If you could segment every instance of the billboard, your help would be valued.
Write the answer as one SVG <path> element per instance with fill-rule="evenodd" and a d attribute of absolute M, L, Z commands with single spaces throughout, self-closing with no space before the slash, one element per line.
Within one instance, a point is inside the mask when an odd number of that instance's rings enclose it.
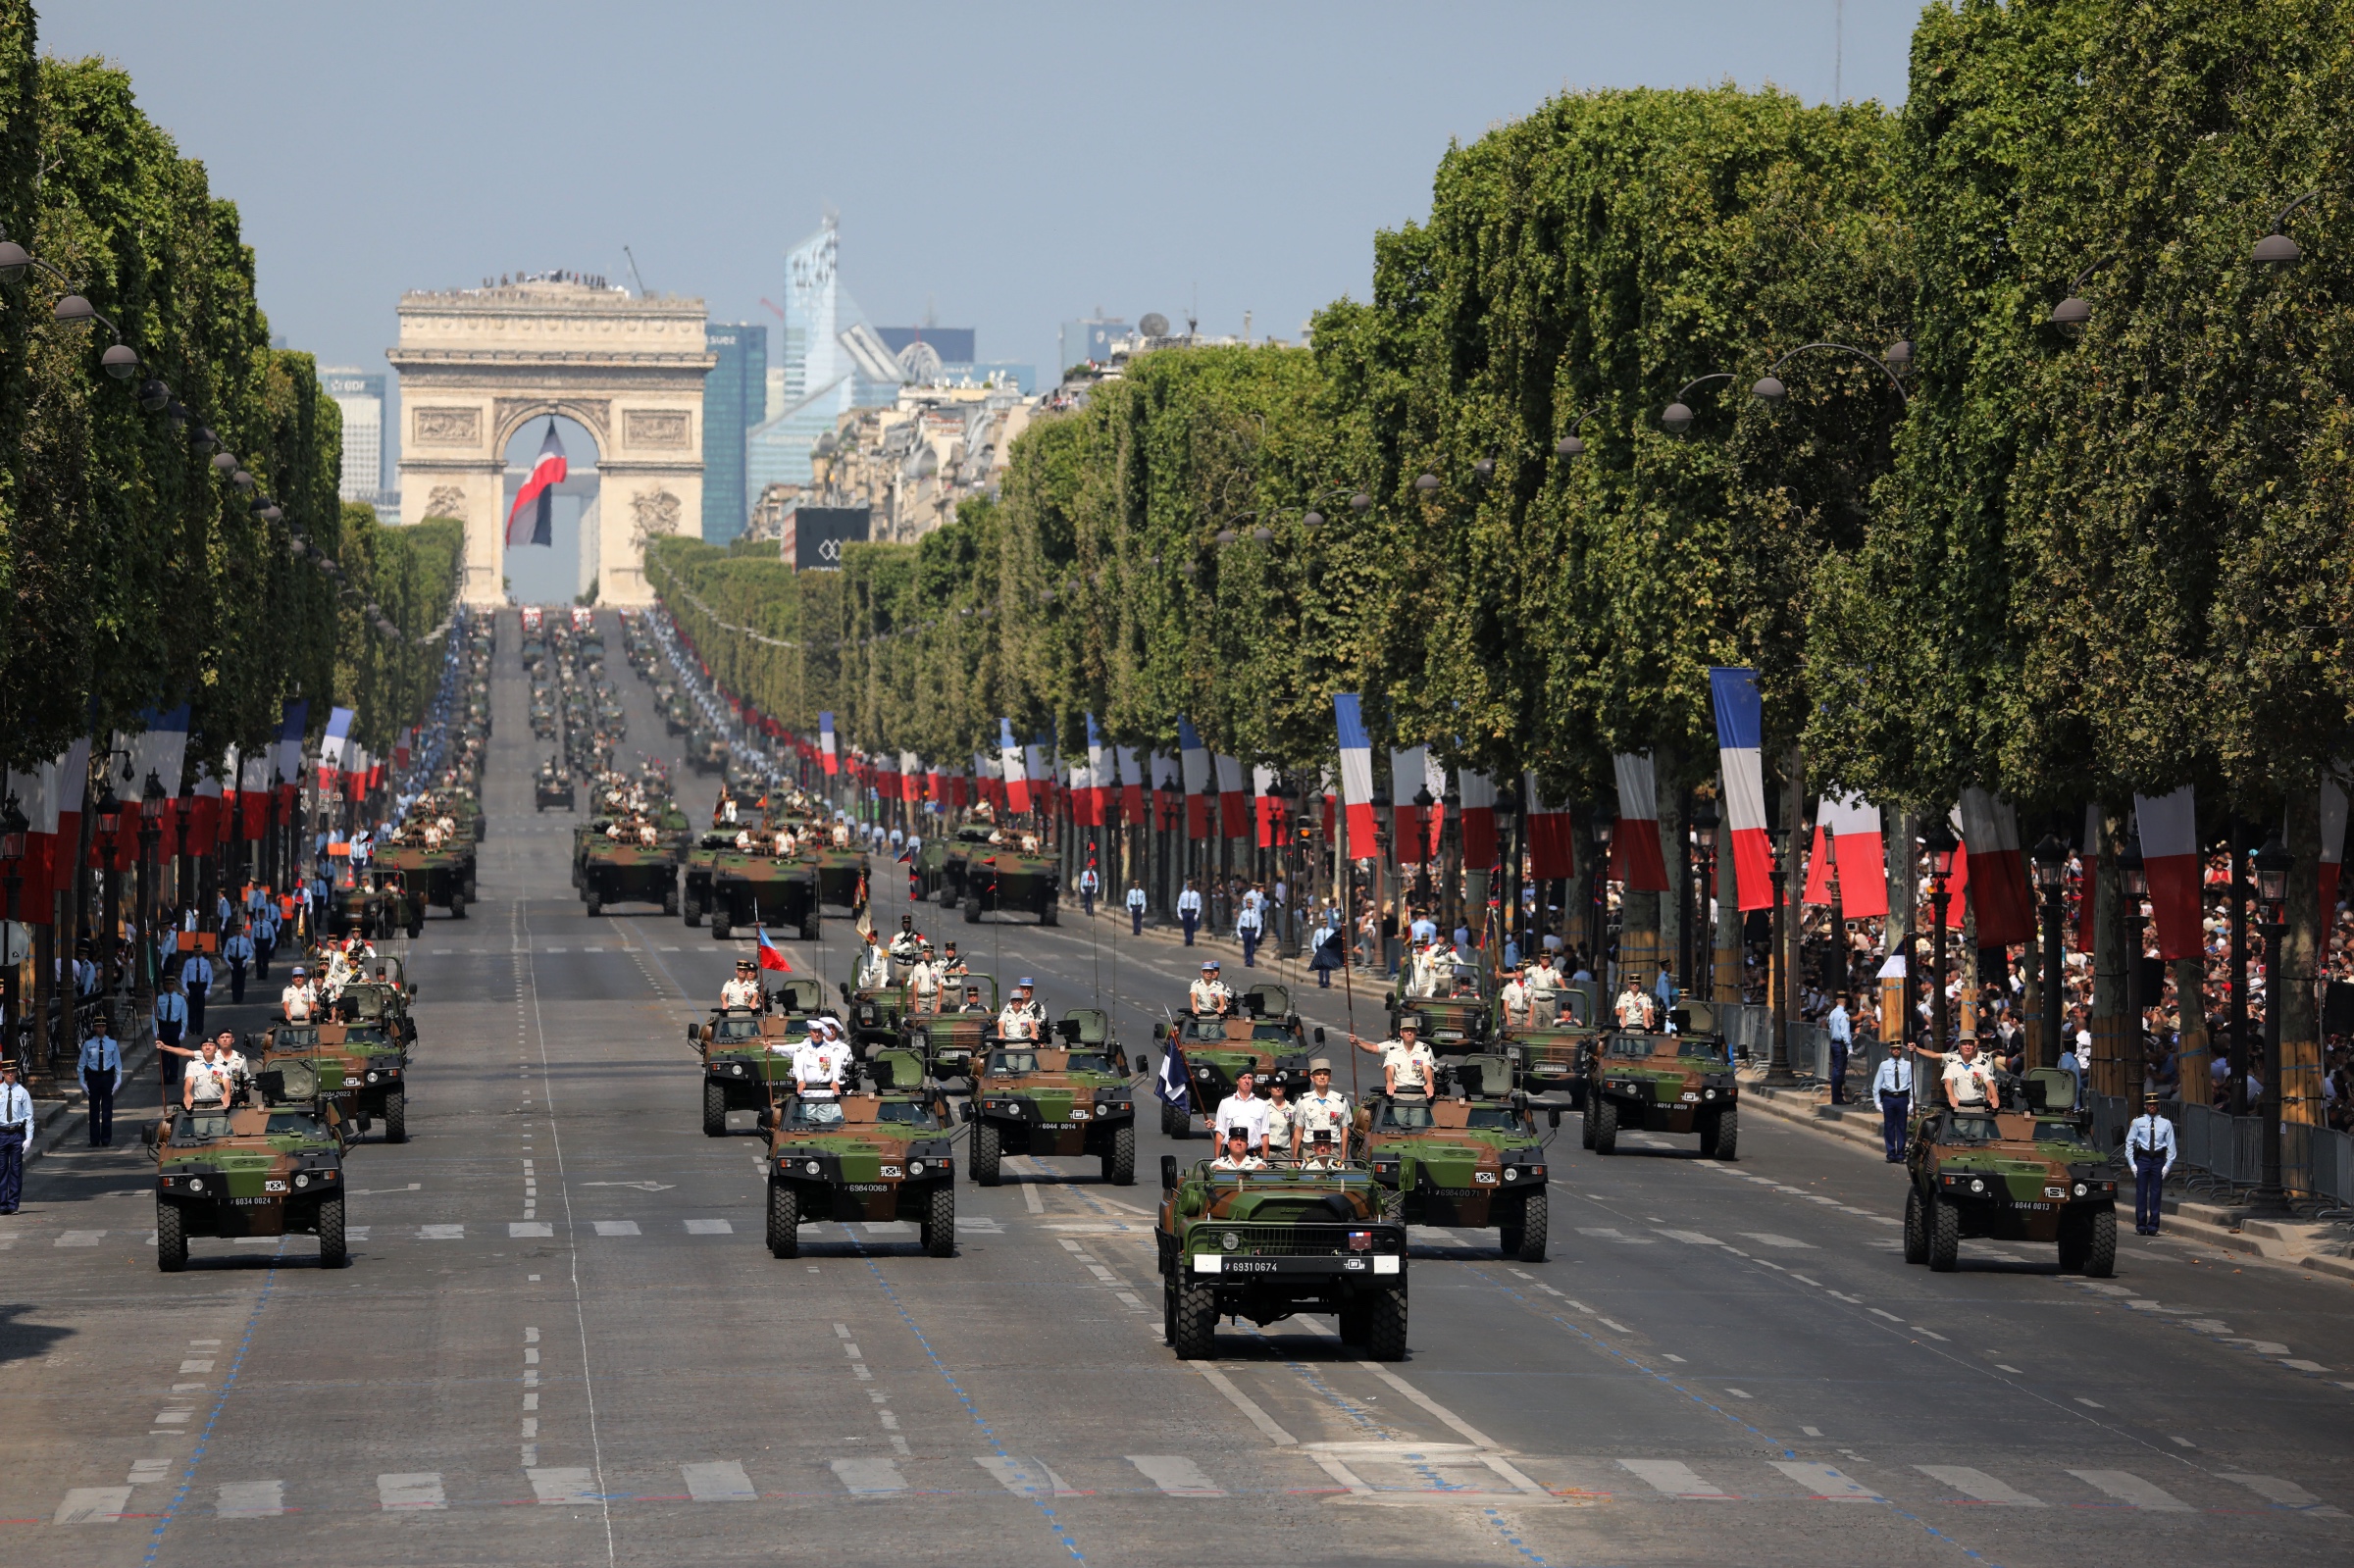
<path fill-rule="evenodd" d="M 812 507 L 803 505 L 794 509 L 784 518 L 781 558 L 800 569 L 840 569 L 842 544 L 869 540 L 872 510 L 868 507 Z"/>

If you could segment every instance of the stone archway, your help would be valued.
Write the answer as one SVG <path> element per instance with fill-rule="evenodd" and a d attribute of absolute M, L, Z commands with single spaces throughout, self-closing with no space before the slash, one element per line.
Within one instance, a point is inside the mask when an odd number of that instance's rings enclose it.
<path fill-rule="evenodd" d="M 705 308 L 701 299 L 646 298 L 576 281 L 534 281 L 470 290 L 404 293 L 398 307 L 399 342 L 386 356 L 399 375 L 404 427 L 399 471 L 403 517 L 453 516 L 466 523 L 465 602 L 480 605 L 504 603 L 504 455 L 509 437 L 532 419 L 559 413 L 587 427 L 597 442 L 600 491 L 592 563 L 601 602 L 628 606 L 651 602 L 641 567 L 646 538 L 700 528 L 702 467 L 700 422 L 704 375 L 717 361 L 705 346 Z"/>

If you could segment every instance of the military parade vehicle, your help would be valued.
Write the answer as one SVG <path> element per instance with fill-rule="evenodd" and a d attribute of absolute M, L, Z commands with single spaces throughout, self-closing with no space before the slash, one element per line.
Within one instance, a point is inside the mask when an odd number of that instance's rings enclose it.
<path fill-rule="evenodd" d="M 1444 993 L 1418 997 L 1395 990 L 1384 995 L 1394 1036 L 1400 1019 L 1411 1017 L 1419 1021 L 1421 1037 L 1437 1057 L 1484 1049 L 1490 1037 L 1493 1003 L 1481 975 L 1470 965 L 1456 965 L 1451 976 L 1438 982 Z"/>
<path fill-rule="evenodd" d="M 1181 1176 L 1176 1156 L 1161 1157 L 1163 1195 L 1154 1226 L 1164 1301 L 1164 1340 L 1183 1360 L 1214 1360 L 1216 1324 L 1224 1317 L 1243 1317 L 1264 1326 L 1306 1311 L 1333 1314 L 1343 1342 L 1359 1346 L 1375 1361 L 1401 1361 L 1407 1351 L 1407 1234 L 1404 1224 L 1381 1217 L 1382 1190 L 1363 1166 L 1346 1161 L 1337 1168 L 1271 1166 L 1254 1170 L 1218 1170 L 1211 1161 L 1200 1161 Z"/>
<path fill-rule="evenodd" d="M 654 833 L 649 842 L 643 835 L 617 836 L 607 831 L 615 824 L 597 819 L 579 832 L 577 877 L 587 915 L 597 917 L 607 905 L 624 902 L 656 903 L 665 914 L 676 915 L 680 909 L 677 884 L 678 854 L 673 844 Z"/>
<path fill-rule="evenodd" d="M 703 1077 L 702 1130 L 709 1137 L 725 1137 L 727 1113 L 737 1110 L 772 1112 L 779 1097 L 793 1092 L 793 1048 L 807 1037 L 809 1012 L 779 1014 L 745 1009 L 715 1009 L 704 1023 L 689 1026 L 688 1037 L 700 1057 Z M 814 991 L 816 981 L 800 982 Z"/>
<path fill-rule="evenodd" d="M 1729 1045 L 1717 1029 L 1713 1004 L 1694 1001 L 1674 1011 L 1675 1033 L 1612 1029 L 1601 1034 L 1589 1056 L 1581 1143 L 1600 1155 L 1613 1154 L 1621 1129 L 1680 1135 L 1698 1134 L 1702 1157 L 1729 1161 L 1737 1159 L 1738 1088 Z"/>
<path fill-rule="evenodd" d="M 1546 1140 L 1539 1138 L 1525 1092 L 1510 1090 L 1511 1065 L 1503 1055 L 1485 1054 L 1451 1063 L 1444 1076 L 1458 1091 L 1458 1096 L 1375 1095 L 1356 1113 L 1356 1150 L 1384 1191 L 1384 1214 L 1403 1223 L 1497 1231 L 1502 1252 L 1520 1261 L 1542 1261 L 1546 1254 L 1549 1215 Z M 1560 1110 L 1549 1113 L 1558 1128 Z"/>
<path fill-rule="evenodd" d="M 727 737 L 708 728 L 698 725 L 691 730 L 685 749 L 688 764 L 696 774 L 724 775 L 732 749 Z"/>
<path fill-rule="evenodd" d="M 2106 1279 L 2116 1272 L 2116 1183 L 2107 1158 L 2090 1138 L 2090 1117 L 2077 1109 L 2074 1077 L 2060 1068 L 2034 1068 L 2009 1085 L 2000 1107 L 1991 1112 L 1962 1111 L 1938 1104 L 1914 1112 L 1908 1147 L 1909 1188 L 1903 1237 L 1905 1261 L 1947 1273 L 1957 1269 L 1961 1239 L 1983 1239 L 2055 1244 L 2061 1269 Z M 1916 1081 L 1934 1083 L 1924 1070 Z"/>
<path fill-rule="evenodd" d="M 477 856 L 473 840 L 461 832 L 432 843 L 419 828 L 416 814 L 393 840 L 379 846 L 374 855 L 377 866 L 403 874 L 411 890 L 422 892 L 424 904 L 445 908 L 453 919 L 465 919 L 469 903 L 474 899 Z M 420 813 L 429 808 L 421 802 Z"/>
<path fill-rule="evenodd" d="M 968 1169 L 977 1186 L 997 1187 L 1002 1154 L 1099 1158 L 1103 1182 L 1120 1186 L 1134 1185 L 1137 1133 L 1133 1082 L 1103 1011 L 1083 1008 L 1064 1015 L 1049 1041 L 992 1040 L 961 1111 L 973 1128 Z"/>
<path fill-rule="evenodd" d="M 404 931 L 413 937 L 421 934 L 425 917 L 425 901 L 410 890 L 406 875 L 400 868 L 378 865 L 347 872 L 331 891 L 331 930 L 372 939 Z"/>
<path fill-rule="evenodd" d="M 1586 1096 L 1586 1067 L 1600 1032 L 1592 1022 L 1592 996 L 1581 987 L 1559 991 L 1556 1006 L 1546 1021 L 1514 1026 L 1499 1020 L 1492 1048 L 1503 1052 L 1517 1068 L 1519 1085 L 1542 1104 L 1554 1104 L 1582 1112 Z"/>
<path fill-rule="evenodd" d="M 805 852 L 788 856 L 736 847 L 733 835 L 710 859 L 705 902 L 715 939 L 726 940 L 734 929 L 746 925 L 770 928 L 813 941 L 820 938 L 819 871 L 812 857 Z"/>
<path fill-rule="evenodd" d="M 1060 860 L 1051 855 L 1018 852 L 999 844 L 988 854 L 970 857 L 966 864 L 961 903 L 966 923 L 979 923 L 984 914 L 1032 914 L 1043 927 L 1058 925 Z"/>
<path fill-rule="evenodd" d="M 1291 1013 L 1287 988 L 1266 983 L 1239 995 L 1234 1011 L 1225 1016 L 1178 1014 L 1169 1023 L 1154 1026 L 1154 1040 L 1183 1053 L 1195 1115 L 1206 1118 L 1232 1090 L 1244 1071 L 1254 1074 L 1255 1089 L 1263 1095 L 1271 1083 L 1282 1082 L 1296 1094 L 1307 1091 L 1309 1050 L 1297 1015 Z M 1192 1127 L 1186 1109 L 1162 1101 L 1160 1116 L 1163 1135 L 1180 1138 L 1188 1137 Z M 1323 1030 L 1316 1030 L 1315 1043 L 1323 1044 Z"/>
<path fill-rule="evenodd" d="M 821 833 L 819 841 L 811 852 L 816 871 L 821 912 L 832 907 L 844 915 L 854 914 L 865 898 L 869 866 L 867 854 L 852 843 L 850 847 L 836 846 Z"/>
<path fill-rule="evenodd" d="M 410 1007 L 418 992 L 415 984 L 406 982 L 404 961 L 395 955 L 380 954 L 364 966 L 363 976 L 346 983 L 334 1003 L 333 1013 L 344 1021 L 380 1028 L 406 1049 L 414 1049 L 417 1034 Z M 383 976 L 381 980 L 365 973 L 367 969 Z"/>
<path fill-rule="evenodd" d="M 890 1052 L 878 1065 L 893 1077 L 894 1087 L 847 1092 L 837 1097 L 788 1096 L 771 1118 L 766 1240 L 772 1255 L 785 1260 L 799 1255 L 798 1227 L 824 1221 L 877 1224 L 908 1219 L 916 1224 L 925 1253 L 935 1257 L 952 1256 L 955 1246 L 954 1166 L 947 1099 L 920 1077 L 920 1064 L 905 1052 Z"/>
<path fill-rule="evenodd" d="M 919 896 L 937 901 L 945 911 L 954 911 L 966 896 L 966 871 L 971 858 L 990 854 L 991 825 L 976 820 L 959 825 L 950 832 L 928 836 L 914 860 Z"/>
<path fill-rule="evenodd" d="M 942 993 L 941 1012 L 917 1012 L 903 1005 L 899 1017 L 901 1046 L 917 1053 L 933 1078 L 944 1080 L 969 1077 L 997 1033 L 999 1002 L 998 982 L 993 975 L 968 973 L 950 978 Z M 980 986 L 983 1001 L 979 1011 L 963 1011 L 963 993 L 968 986 Z"/>
<path fill-rule="evenodd" d="M 711 877 L 719 855 L 734 848 L 738 830 L 731 827 L 723 829 L 716 828 L 697 835 L 682 858 L 682 919 L 688 927 L 699 926 L 709 905 Z"/>
<path fill-rule="evenodd" d="M 281 1062 L 299 1062 L 314 1075 L 315 1095 L 335 1105 L 341 1125 L 353 1135 L 364 1135 L 381 1119 L 387 1143 L 406 1142 L 406 1043 L 390 1021 L 362 1022 L 355 1017 L 352 1022 L 322 1022 L 308 1025 L 275 1024 L 256 1039 L 248 1039 L 249 1055 L 262 1072 Z"/>
<path fill-rule="evenodd" d="M 536 810 L 541 812 L 552 807 L 567 811 L 576 810 L 576 790 L 573 778 L 569 771 L 561 768 L 552 758 L 541 766 L 536 778 L 535 792 Z"/>
<path fill-rule="evenodd" d="M 333 1110 L 317 1104 L 317 1076 L 300 1060 L 266 1065 L 249 1087 L 239 1086 L 224 1109 L 173 1109 L 146 1129 L 145 1139 L 157 1162 L 157 1263 L 163 1273 L 184 1270 L 193 1238 L 236 1239 L 316 1234 L 322 1267 L 340 1267 L 347 1259 L 341 1135 Z"/>

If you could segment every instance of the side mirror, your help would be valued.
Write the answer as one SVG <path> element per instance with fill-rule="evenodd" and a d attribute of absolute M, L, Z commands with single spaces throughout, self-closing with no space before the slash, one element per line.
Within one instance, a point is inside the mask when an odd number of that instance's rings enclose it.
<path fill-rule="evenodd" d="M 1397 1001 L 1397 994 L 1394 989 L 1384 993 L 1383 1000 L 1385 1007 L 1394 1008 Z"/>
<path fill-rule="evenodd" d="M 689 1025 L 686 1031 L 686 1037 L 691 1044 L 700 1044 L 700 1027 L 695 1025 Z"/>
<path fill-rule="evenodd" d="M 959 1106 L 960 1119 L 967 1124 L 972 1123 L 976 1118 L 976 1108 L 973 1102 L 968 1099 Z"/>
<path fill-rule="evenodd" d="M 1150 1059 L 1146 1054 L 1140 1052 L 1133 1059 L 1133 1071 L 1135 1075 L 1142 1076 L 1150 1072 Z"/>
<path fill-rule="evenodd" d="M 1167 1026 L 1162 1023 L 1155 1023 L 1152 1027 L 1151 1038 L 1156 1042 L 1163 1040 L 1167 1035 Z"/>
<path fill-rule="evenodd" d="M 1163 1154 L 1160 1159 L 1161 1184 L 1164 1191 L 1174 1190 L 1178 1184 L 1178 1162 L 1175 1155 Z"/>
<path fill-rule="evenodd" d="M 1318 1025 L 1313 1032 L 1313 1042 L 1320 1046 L 1326 1043 L 1326 1031 L 1324 1027 Z"/>
<path fill-rule="evenodd" d="M 142 1138 L 146 1147 L 152 1151 L 159 1146 L 165 1123 L 160 1120 L 146 1124 L 143 1130 Z"/>

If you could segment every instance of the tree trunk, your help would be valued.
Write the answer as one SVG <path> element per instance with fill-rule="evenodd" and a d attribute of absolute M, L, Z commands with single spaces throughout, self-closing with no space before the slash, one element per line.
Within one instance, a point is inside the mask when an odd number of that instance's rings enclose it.
<path fill-rule="evenodd" d="M 2123 816 L 2104 809 L 2096 869 L 2094 960 L 2095 985 L 2091 1010 L 2092 1061 L 2090 1092 L 2122 1099 L 2128 1090 L 2128 1072 L 2126 1060 L 2130 1020 L 2126 990 L 2129 964 L 2127 912 L 2115 862 L 2124 837 Z"/>
<path fill-rule="evenodd" d="M 2295 858 L 2289 878 L 2279 971 L 2272 988 L 2280 1010 L 2278 1037 L 2281 1061 L 2272 1067 L 2279 1076 L 2283 1121 L 2319 1127 L 2324 1121 L 2318 986 L 2324 931 L 2319 888 L 2320 821 L 2318 784 L 2308 779 L 2288 790 L 2286 800 L 2284 845 Z"/>

